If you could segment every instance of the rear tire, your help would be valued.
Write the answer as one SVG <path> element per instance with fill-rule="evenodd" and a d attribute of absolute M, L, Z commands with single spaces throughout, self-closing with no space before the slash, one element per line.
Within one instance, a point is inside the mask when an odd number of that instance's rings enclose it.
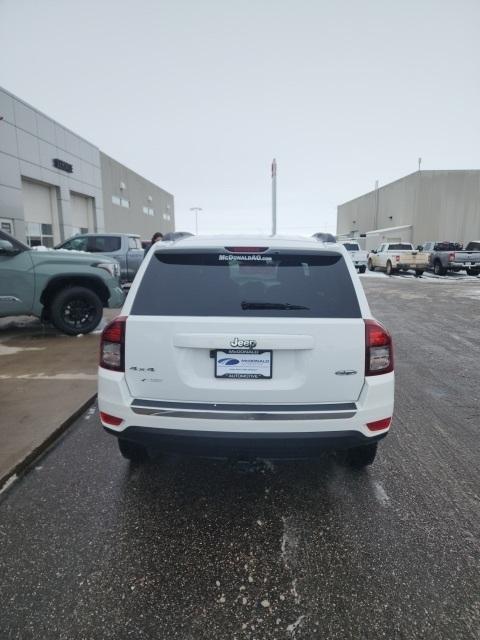
<path fill-rule="evenodd" d="M 424 270 L 420 269 L 416 269 L 415 272 L 416 277 L 421 277 L 424 272 Z"/>
<path fill-rule="evenodd" d="M 366 266 L 360 266 L 358 269 L 360 274 L 361 274 L 365 273 L 366 269 Z"/>
<path fill-rule="evenodd" d="M 480 273 L 480 271 L 476 269 L 474 269 L 468 268 L 470 269 L 466 269 L 467 274 L 471 276 L 478 276 Z"/>
<path fill-rule="evenodd" d="M 366 445 L 357 447 L 347 450 L 346 455 L 346 461 L 349 466 L 356 469 L 361 469 L 373 463 L 375 459 L 378 446 L 376 442 Z"/>
<path fill-rule="evenodd" d="M 386 268 L 386 273 L 388 276 L 392 276 L 393 274 L 393 269 L 391 261 L 387 261 Z"/>
<path fill-rule="evenodd" d="M 371 259 L 369 259 L 368 262 L 368 270 L 373 272 L 375 270 L 375 266 L 374 268 L 373 263 Z"/>
<path fill-rule="evenodd" d="M 53 299 L 49 306 L 49 317 L 54 326 L 62 332 L 69 335 L 87 334 L 94 330 L 99 324 L 102 318 L 103 312 L 103 303 L 95 292 L 85 287 L 77 286 L 72 286 L 61 290 Z"/>
<path fill-rule="evenodd" d="M 442 266 L 441 262 L 437 259 L 434 264 L 434 271 L 435 275 L 442 276 L 446 275 L 447 270 L 446 268 Z"/>
<path fill-rule="evenodd" d="M 149 457 L 147 451 L 143 446 L 125 439 L 118 438 L 118 445 L 121 455 L 128 460 L 135 463 L 143 463 L 147 461 Z"/>

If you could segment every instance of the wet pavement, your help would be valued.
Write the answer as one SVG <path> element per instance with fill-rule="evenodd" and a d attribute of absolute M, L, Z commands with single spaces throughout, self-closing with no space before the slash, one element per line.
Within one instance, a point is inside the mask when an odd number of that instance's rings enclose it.
<path fill-rule="evenodd" d="M 279 463 L 261 460 L 250 464 L 169 457 L 156 459 L 143 467 L 132 467 L 118 455 L 115 440 L 102 432 L 93 409 L 81 418 L 37 465 L 0 497 L 0 638 L 64 638 L 272 639 L 276 638 L 317 639 L 447 639 L 480 638 L 480 562 L 478 313 L 480 304 L 480 283 L 462 282 L 440 285 L 413 280 L 375 279 L 363 280 L 373 311 L 394 333 L 397 361 L 397 393 L 394 425 L 371 469 L 356 473 L 343 465 L 341 457 L 330 453 L 315 461 Z"/>
<path fill-rule="evenodd" d="M 0 381 L 1 397 L 0 420 L 0 484 L 41 450 L 70 420 L 71 416 L 87 404 L 96 395 L 99 337 L 102 329 L 111 318 L 118 314 L 119 309 L 105 309 L 104 317 L 98 328 L 91 335 L 69 336 L 62 334 L 51 325 L 44 325 L 38 319 L 26 316 L 0 319 Z"/>

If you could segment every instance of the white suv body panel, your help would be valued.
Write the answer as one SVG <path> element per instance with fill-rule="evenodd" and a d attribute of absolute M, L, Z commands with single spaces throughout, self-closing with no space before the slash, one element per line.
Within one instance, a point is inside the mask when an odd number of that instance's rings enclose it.
<path fill-rule="evenodd" d="M 224 418 L 217 420 L 208 418 L 202 419 L 196 407 L 191 409 L 192 417 L 183 417 L 163 415 L 144 415 L 136 413 L 132 407 L 133 397 L 128 389 L 123 373 L 101 369 L 99 373 L 99 382 L 98 393 L 100 410 L 108 414 L 116 416 L 124 420 L 119 427 L 106 426 L 113 431 L 120 433 L 133 426 L 141 426 L 160 431 L 164 429 L 173 429 L 185 431 L 193 434 L 197 431 L 217 432 L 248 433 L 255 435 L 277 433 L 309 433 L 357 431 L 367 438 L 373 438 L 389 430 L 370 432 L 365 424 L 393 416 L 394 374 L 390 373 L 366 378 L 355 405 L 354 415 L 348 418 L 340 417 L 342 413 L 350 414 L 350 410 L 338 411 L 338 417 L 315 419 L 295 419 L 295 413 L 291 411 L 291 418 L 275 420 L 275 412 L 284 415 L 289 412 L 280 409 L 278 405 L 272 405 L 270 412 L 266 404 L 264 413 L 269 413 L 269 419 L 232 419 Z M 243 413 L 248 414 L 248 410 L 245 406 Z M 239 410 L 231 411 L 237 415 Z M 226 413 L 222 409 L 222 417 Z"/>
<path fill-rule="evenodd" d="M 261 237 L 193 237 L 174 242 L 159 242 L 144 260 L 130 289 L 121 314 L 126 317 L 125 373 L 99 368 L 98 398 L 100 411 L 121 418 L 123 422 L 117 427 L 104 423 L 109 431 L 121 434 L 131 427 L 140 427 L 158 433 L 174 430 L 193 435 L 197 432 L 251 434 L 252 438 L 264 434 L 310 434 L 354 432 L 369 439 L 376 439 L 389 430 L 370 432 L 365 424 L 393 416 L 394 373 L 365 377 L 365 319 L 372 318 L 364 291 L 354 266 L 343 246 L 303 238 Z M 144 274 L 156 252 L 176 248 L 199 250 L 212 248 L 221 250 L 229 246 L 264 246 L 274 249 L 340 253 L 343 257 L 357 297 L 361 318 L 208 317 L 150 316 L 131 315 L 132 305 Z M 273 353 L 273 378 L 260 380 L 215 379 L 209 351 L 230 348 L 230 341 L 235 338 L 256 340 L 258 349 L 271 349 Z"/>

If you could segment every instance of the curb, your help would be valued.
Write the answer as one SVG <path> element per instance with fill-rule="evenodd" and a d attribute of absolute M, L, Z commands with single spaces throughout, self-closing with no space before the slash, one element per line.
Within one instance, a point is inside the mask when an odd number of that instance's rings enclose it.
<path fill-rule="evenodd" d="M 9 484 L 13 484 L 12 479 L 25 471 L 43 454 L 51 447 L 55 444 L 59 437 L 94 403 L 97 397 L 97 392 L 89 398 L 78 408 L 62 423 L 39 445 L 32 451 L 26 455 L 24 459 L 19 462 L 11 469 L 2 476 L 0 476 L 0 494 L 7 489 Z"/>

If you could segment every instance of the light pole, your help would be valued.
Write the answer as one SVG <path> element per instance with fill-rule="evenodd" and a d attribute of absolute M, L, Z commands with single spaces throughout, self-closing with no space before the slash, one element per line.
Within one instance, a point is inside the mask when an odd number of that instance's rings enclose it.
<path fill-rule="evenodd" d="M 195 234 L 198 235 L 198 213 L 204 210 L 200 207 L 191 207 L 190 210 L 195 212 Z"/>
<path fill-rule="evenodd" d="M 271 168 L 272 176 L 272 236 L 276 236 L 277 222 L 277 193 L 276 186 L 277 170 L 277 166 L 276 159 L 273 159 Z"/>

